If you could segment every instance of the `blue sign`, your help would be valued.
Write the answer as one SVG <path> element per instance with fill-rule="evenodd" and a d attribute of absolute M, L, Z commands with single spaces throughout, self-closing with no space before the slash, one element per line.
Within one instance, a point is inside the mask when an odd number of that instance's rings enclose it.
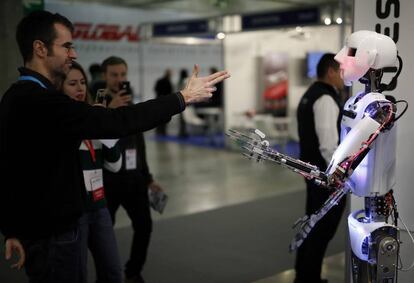
<path fill-rule="evenodd" d="M 279 12 L 273 12 L 257 14 L 246 15 L 242 17 L 242 30 L 250 30 L 268 28 L 284 26 L 306 25 L 311 24 L 318 24 L 320 21 L 320 16 L 319 9 L 315 7 L 311 8 Z"/>
<path fill-rule="evenodd" d="M 195 34 L 208 33 L 208 20 L 196 20 L 194 21 L 176 22 L 171 23 L 155 24 L 153 26 L 153 36 L 169 36 L 180 35 Z"/>
<path fill-rule="evenodd" d="M 307 77 L 310 78 L 316 78 L 317 76 L 317 66 L 321 58 L 326 52 L 318 51 L 314 52 L 311 52 L 307 53 Z"/>

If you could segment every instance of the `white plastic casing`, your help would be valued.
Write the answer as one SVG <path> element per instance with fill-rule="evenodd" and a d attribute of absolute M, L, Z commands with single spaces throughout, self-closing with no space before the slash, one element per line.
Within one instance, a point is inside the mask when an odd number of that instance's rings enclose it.
<path fill-rule="evenodd" d="M 364 214 L 364 210 L 360 210 L 350 214 L 348 217 L 348 223 L 349 231 L 351 246 L 353 253 L 360 259 L 364 261 L 368 261 L 368 254 L 363 253 L 363 245 L 365 238 L 369 237 L 372 232 L 382 227 L 395 227 L 391 225 L 384 222 L 376 222 L 364 223 L 357 220 L 359 215 Z"/>
<path fill-rule="evenodd" d="M 392 39 L 388 36 L 371 31 L 362 30 L 353 33 L 347 38 L 346 45 L 339 51 L 334 59 L 340 63 L 341 75 L 344 81 L 345 85 L 350 86 L 352 81 L 355 81 L 364 76 L 365 74 L 370 68 L 375 69 L 380 69 L 386 67 L 392 67 L 396 65 L 397 57 L 397 50 L 396 45 Z M 356 53 L 354 55 L 350 55 L 350 49 L 356 49 Z"/>
<path fill-rule="evenodd" d="M 347 182 L 354 194 L 361 197 L 370 196 L 377 194 L 381 195 L 386 193 L 395 186 L 396 141 L 396 125 L 392 129 L 385 132 L 381 132 L 374 142 L 370 151 L 356 168 Z M 363 143 L 379 128 L 380 124 L 365 113 L 368 106 L 376 102 L 388 102 L 382 93 L 369 93 L 360 98 L 358 94 L 352 97 L 345 104 L 344 110 L 353 111 L 357 115 L 353 118 L 343 116 L 341 126 L 341 142 L 337 149 L 334 153 L 327 171 L 328 174 L 332 174 L 335 170 L 337 165 L 341 163 L 346 158 L 352 156 L 359 151 Z"/>

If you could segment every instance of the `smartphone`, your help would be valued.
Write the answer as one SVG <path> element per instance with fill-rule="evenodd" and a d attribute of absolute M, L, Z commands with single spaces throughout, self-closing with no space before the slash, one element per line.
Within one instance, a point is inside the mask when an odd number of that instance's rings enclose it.
<path fill-rule="evenodd" d="M 130 82 L 128 81 L 124 81 L 119 84 L 119 89 L 122 90 L 126 90 L 126 92 L 122 95 L 129 95 L 133 93 L 131 93 Z"/>
<path fill-rule="evenodd" d="M 106 89 L 98 89 L 96 94 L 95 103 L 97 104 L 101 104 L 106 106 L 107 102 L 107 96 Z"/>

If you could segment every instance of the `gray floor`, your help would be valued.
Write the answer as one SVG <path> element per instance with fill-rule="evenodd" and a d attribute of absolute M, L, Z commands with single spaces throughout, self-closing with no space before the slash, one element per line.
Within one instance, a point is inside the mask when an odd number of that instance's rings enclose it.
<path fill-rule="evenodd" d="M 157 143 L 147 139 L 147 153 L 150 166 L 155 179 L 165 188 L 169 198 L 169 202 L 163 215 L 154 214 L 154 231 L 144 275 L 149 283 L 181 283 L 192 282 L 255 283 L 292 282 L 293 275 L 292 268 L 294 256 L 287 253 L 287 246 L 293 233 L 290 229 L 291 223 L 304 213 L 304 183 L 301 177 L 273 164 L 256 164 L 243 158 L 239 153 L 167 143 Z M 329 260 L 324 268 L 324 275 L 334 283 L 343 283 L 343 250 L 345 239 L 345 228 L 343 222 L 328 251 Z M 117 216 L 116 231 L 122 260 L 127 260 L 131 234 L 130 223 L 124 211 L 120 210 Z M 0 259 L 0 282 L 25 282 L 22 272 L 8 270 L 8 263 Z M 90 282 L 93 282 L 93 264 L 90 263 Z"/>
<path fill-rule="evenodd" d="M 291 225 L 304 212 L 304 183 L 301 177 L 283 168 L 267 163 L 254 163 L 242 157 L 239 153 L 188 146 L 183 146 L 172 143 L 156 143 L 148 141 L 147 146 L 148 156 L 152 171 L 157 180 L 164 186 L 170 197 L 167 209 L 163 215 L 153 214 L 155 219 L 154 232 L 144 275 L 151 283 L 186 282 L 252 282 L 263 279 L 261 283 L 282 282 L 293 282 L 293 275 L 292 269 L 294 257 L 287 252 L 287 246 L 292 236 Z M 228 264 L 228 270 L 221 270 L 218 266 L 225 265 L 224 260 L 209 258 L 216 262 L 210 266 L 208 259 L 204 261 L 196 257 L 187 256 L 182 250 L 183 260 L 173 258 L 180 252 L 179 246 L 185 241 L 190 242 L 196 253 L 204 250 L 204 258 L 213 257 L 215 252 L 226 258 L 221 251 L 216 251 L 209 237 L 229 236 L 225 231 L 228 226 L 240 233 L 245 228 L 239 228 L 229 219 L 227 225 L 221 225 L 208 220 L 218 214 L 217 219 L 230 218 L 244 208 L 249 214 L 253 214 L 259 220 L 269 220 L 268 227 L 264 227 L 259 224 L 246 228 L 238 243 L 240 249 L 246 253 L 244 256 L 240 253 L 237 260 L 239 267 Z M 336 237 L 332 242 L 327 254 L 331 258 L 324 267 L 324 275 L 334 283 L 344 282 L 343 268 L 344 269 L 343 251 L 346 229 L 343 221 Z M 196 225 L 192 231 L 187 227 L 202 220 L 210 228 L 223 230 L 221 235 L 208 235 L 208 230 L 204 230 Z M 268 250 L 263 250 L 263 244 L 255 249 L 243 248 L 242 244 L 252 245 L 256 234 L 265 232 L 270 235 L 256 235 L 258 241 L 267 241 Z M 118 234 L 129 223 L 123 211 L 120 211 L 122 222 L 118 223 Z M 220 239 L 221 249 L 227 251 L 227 259 L 235 254 L 228 249 L 228 243 Z M 198 242 L 187 238 L 188 233 L 201 238 Z M 256 227 L 265 230 L 250 233 Z M 263 207 L 272 207 L 272 201 L 274 209 L 263 210 Z M 248 257 L 248 262 L 243 262 L 244 257 Z M 186 257 L 191 263 L 185 263 Z M 263 252 L 263 257 L 256 253 Z M 168 274 L 161 274 L 164 270 Z M 181 275 L 186 273 L 188 277 Z"/>

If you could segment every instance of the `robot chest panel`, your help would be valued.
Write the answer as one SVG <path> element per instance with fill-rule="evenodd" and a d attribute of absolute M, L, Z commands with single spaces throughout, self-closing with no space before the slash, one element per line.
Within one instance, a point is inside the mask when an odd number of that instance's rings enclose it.
<path fill-rule="evenodd" d="M 371 116 L 375 115 L 375 111 L 378 110 L 372 105 L 378 105 L 382 102 L 386 102 L 384 95 L 380 93 L 372 93 L 364 94 L 366 93 L 361 93 L 351 97 L 345 104 L 343 111 L 342 121 L 341 122 L 342 126 L 351 129 L 362 119 L 367 115 Z"/>

